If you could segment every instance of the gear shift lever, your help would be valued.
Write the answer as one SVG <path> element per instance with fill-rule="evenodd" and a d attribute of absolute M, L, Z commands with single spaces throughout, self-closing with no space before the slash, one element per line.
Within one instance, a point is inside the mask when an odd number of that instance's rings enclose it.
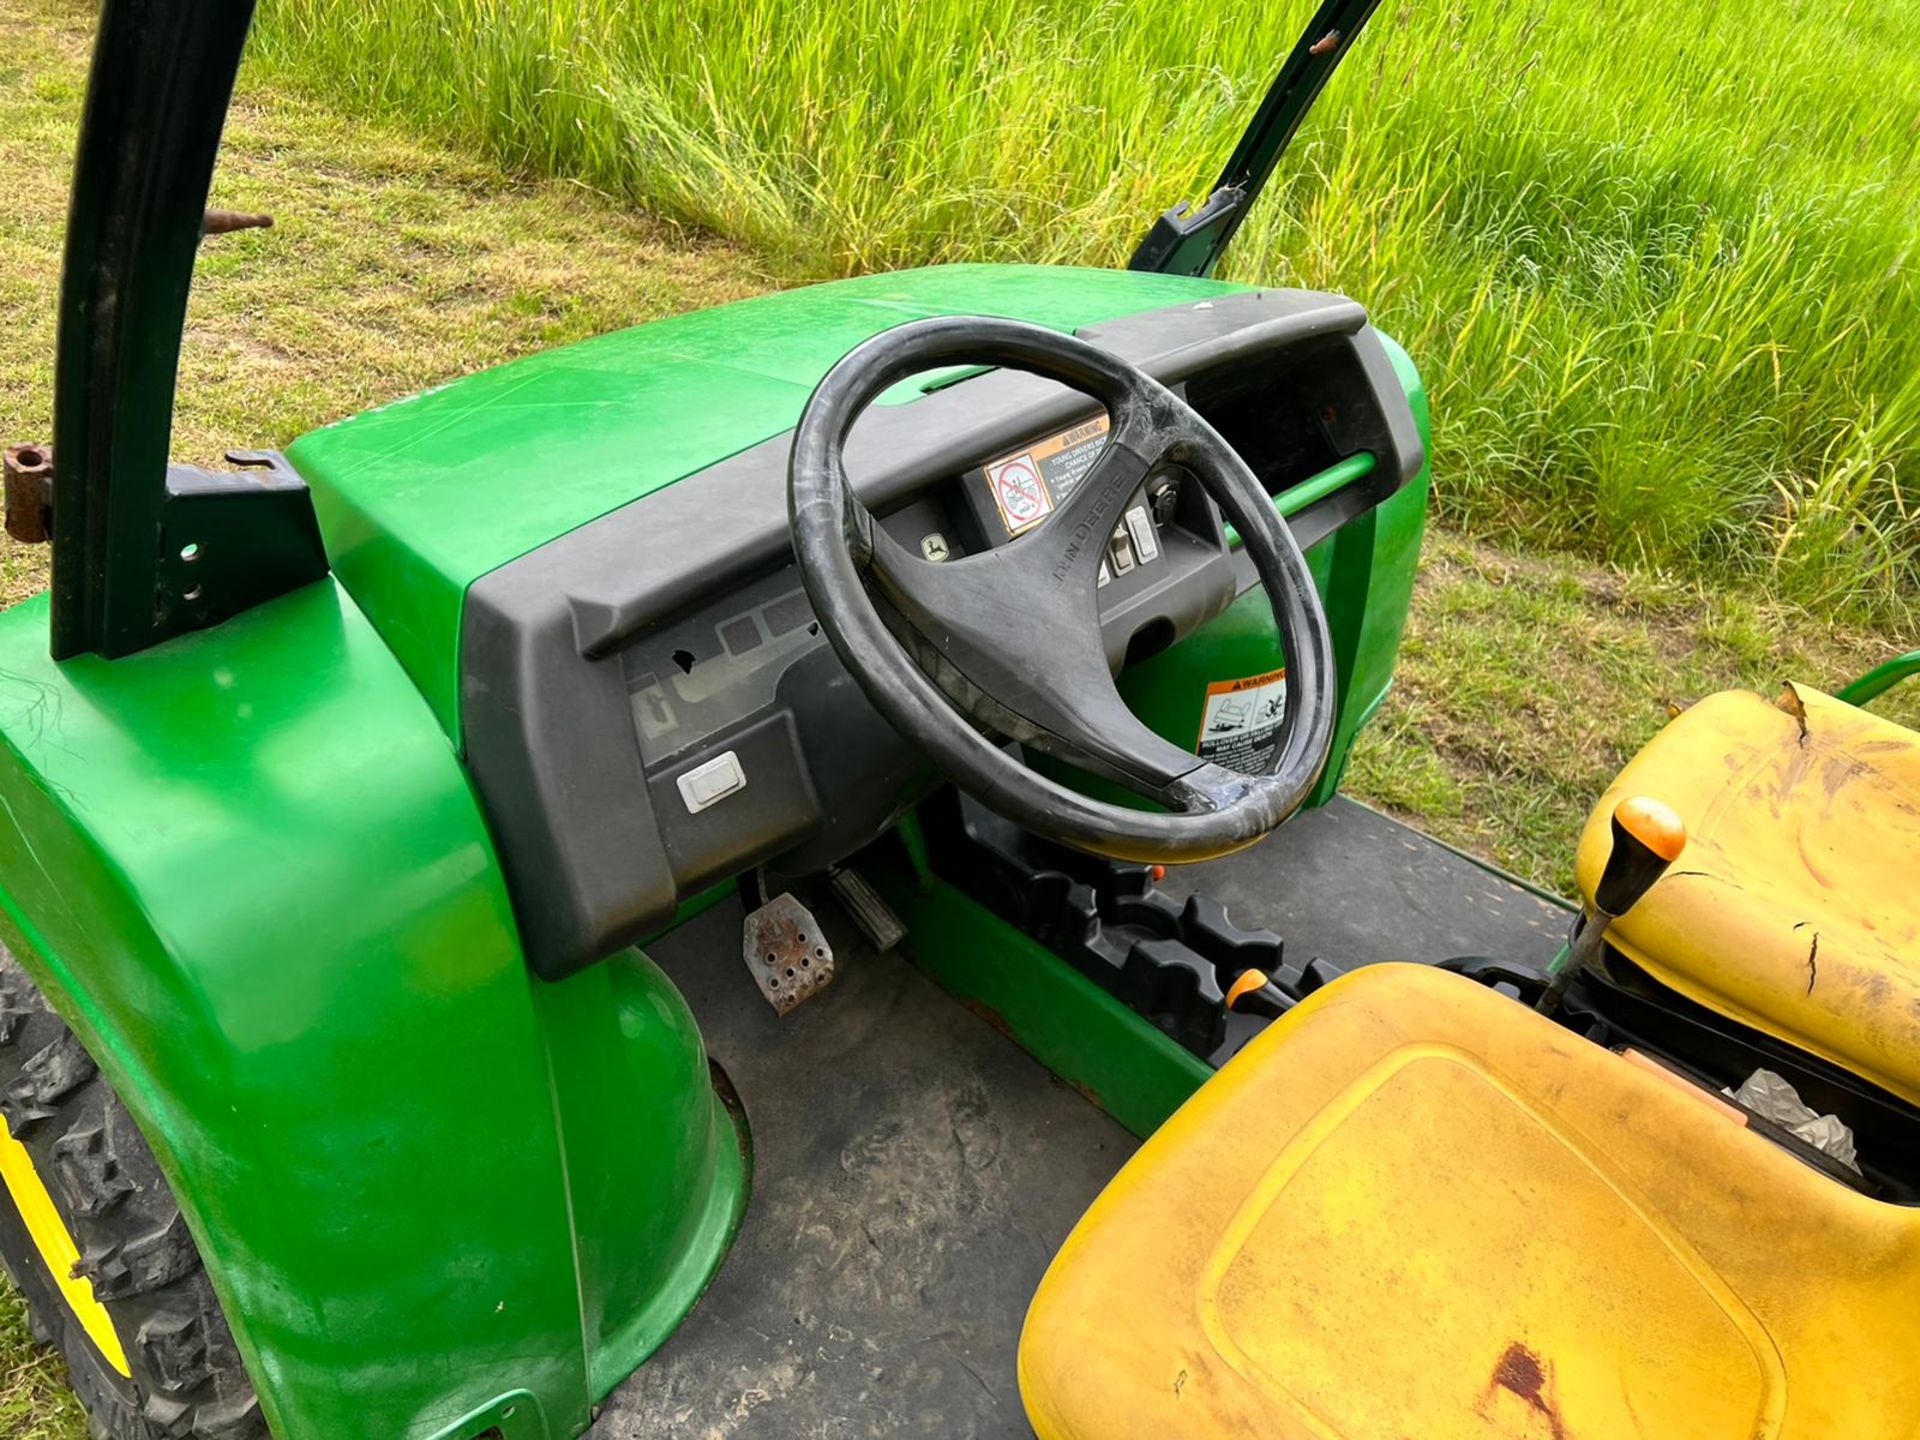
<path fill-rule="evenodd" d="M 1656 799 L 1634 796 L 1621 801 L 1612 815 L 1612 847 L 1577 933 L 1549 967 L 1550 981 L 1535 1009 L 1547 1015 L 1557 1009 L 1571 985 L 1599 954 L 1609 924 L 1637 903 L 1680 854 L 1686 842 L 1685 824 L 1671 808 Z"/>

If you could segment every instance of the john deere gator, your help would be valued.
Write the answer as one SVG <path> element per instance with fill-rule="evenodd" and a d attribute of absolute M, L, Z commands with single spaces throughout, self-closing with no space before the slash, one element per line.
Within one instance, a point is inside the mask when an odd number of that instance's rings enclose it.
<path fill-rule="evenodd" d="M 1428 507 L 1428 403 L 1415 366 L 1352 298 L 1213 278 L 1219 258 L 1374 1 L 1326 0 L 1207 198 L 1158 219 L 1126 270 L 967 265 L 873 275 L 688 314 L 513 362 L 205 470 L 168 463 L 184 307 L 251 0 L 104 0 L 71 201 L 51 443 L 10 453 L 8 527 L 52 546 L 52 590 L 0 615 L 0 1251 L 102 1437 L 363 1440 L 1039 1435 L 1044 1440 L 1625 1440 L 1901 1440 L 1920 1432 L 1920 741 L 1858 706 L 1912 658 L 1831 699 L 1803 676 L 1777 697 L 1727 692 L 1688 707 L 1629 765 L 1578 838 L 1578 901 L 1542 895 L 1339 794 L 1347 755 L 1390 684 Z"/>

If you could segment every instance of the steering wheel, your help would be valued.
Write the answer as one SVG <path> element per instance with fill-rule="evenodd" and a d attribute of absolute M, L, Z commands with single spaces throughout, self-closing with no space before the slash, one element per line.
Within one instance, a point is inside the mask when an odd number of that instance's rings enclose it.
<path fill-rule="evenodd" d="M 814 389 L 797 428 L 789 460 L 789 506 L 795 548 L 805 591 L 836 653 L 876 709 L 979 802 L 1037 834 L 1094 854 L 1137 862 L 1202 860 L 1243 848 L 1273 830 L 1303 803 L 1327 762 L 1337 703 L 1327 621 L 1306 561 L 1264 489 L 1232 448 L 1185 402 L 1134 366 L 1084 341 L 1033 324 L 981 316 L 916 320 L 883 332 L 847 353 Z M 1207 761 L 1156 734 L 1132 714 L 1116 688 L 1102 636 L 1095 580 L 1110 537 L 1142 480 L 1165 461 L 1189 470 L 1240 533 L 1270 603 L 1287 660 L 1288 701 L 1268 774 L 1246 775 Z M 1111 421 L 1107 443 L 1089 470 L 1041 523 L 1010 544 L 935 563 L 908 549 L 875 522 L 848 482 L 843 447 L 854 422 L 881 392 L 912 374 L 957 363 L 1014 368 L 1059 382 L 1103 404 Z M 1165 810 L 1136 810 L 1086 797 L 1026 767 L 983 732 L 995 732 L 1117 783 Z M 868 587 L 887 602 L 885 618 Z"/>

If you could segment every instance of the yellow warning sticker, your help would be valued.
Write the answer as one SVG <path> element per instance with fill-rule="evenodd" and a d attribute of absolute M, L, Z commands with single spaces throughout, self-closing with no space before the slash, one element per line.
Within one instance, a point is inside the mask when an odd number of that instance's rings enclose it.
<path fill-rule="evenodd" d="M 1285 668 L 1252 676 L 1208 684 L 1196 752 L 1203 758 L 1244 773 L 1264 774 L 1272 762 L 1278 733 L 1286 713 Z"/>

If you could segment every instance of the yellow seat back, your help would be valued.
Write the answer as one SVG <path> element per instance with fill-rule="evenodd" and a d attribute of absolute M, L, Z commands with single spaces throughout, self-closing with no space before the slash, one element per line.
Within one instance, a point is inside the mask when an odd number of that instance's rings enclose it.
<path fill-rule="evenodd" d="M 1831 1061 L 1911 1102 L 1920 1103 L 1920 735 L 1802 686 L 1789 692 L 1801 713 L 1748 692 L 1725 692 L 1701 701 L 1676 718 L 1626 767 L 1592 814 L 1579 844 L 1576 875 L 1589 898 L 1607 853 L 1611 807 L 1628 794 L 1654 795 L 1677 810 L 1689 826 L 1690 842 L 1680 859 L 1637 906 L 1614 923 L 1607 938 L 1629 959 L 1678 992 L 1722 1014 Z"/>

